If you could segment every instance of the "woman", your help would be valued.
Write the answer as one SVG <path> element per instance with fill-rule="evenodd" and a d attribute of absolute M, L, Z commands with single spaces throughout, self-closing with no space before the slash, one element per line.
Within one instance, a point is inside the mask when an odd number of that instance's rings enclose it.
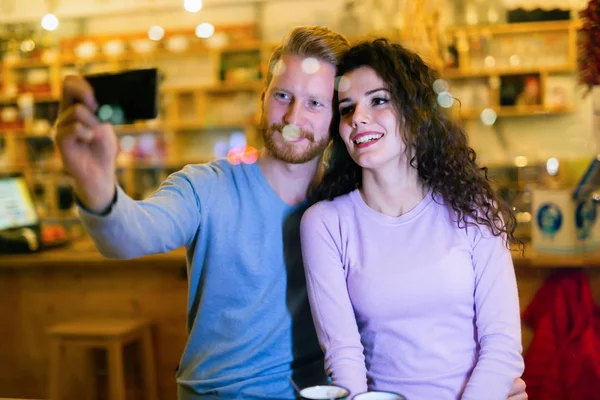
<path fill-rule="evenodd" d="M 383 390 L 401 393 L 410 400 L 505 400 L 514 381 L 523 371 L 518 294 L 509 245 L 517 242 L 514 236 L 515 220 L 509 209 L 491 188 L 485 170 L 477 166 L 475 153 L 468 145 L 464 131 L 448 119 L 437 103 L 433 87 L 436 75 L 416 54 L 383 39 L 357 44 L 343 57 L 338 74 L 337 114 L 333 127 L 339 126 L 339 134 L 334 135 L 322 181 L 312 192 L 313 201 L 322 200 L 308 210 L 302 219 L 301 234 L 309 297 L 321 345 L 325 353 L 327 371 L 334 383 L 349 389 L 352 395 L 369 390 Z"/>

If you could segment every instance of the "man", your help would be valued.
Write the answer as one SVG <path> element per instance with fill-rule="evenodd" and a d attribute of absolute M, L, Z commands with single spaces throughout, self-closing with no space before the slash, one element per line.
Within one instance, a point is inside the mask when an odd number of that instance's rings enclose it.
<path fill-rule="evenodd" d="M 265 89 L 262 96 L 262 131 L 265 145 L 256 164 L 231 165 L 222 160 L 203 165 L 190 165 L 170 176 L 157 191 L 144 201 L 134 201 L 123 192 L 115 181 L 116 138 L 111 126 L 100 123 L 93 114 L 97 106 L 91 88 L 81 77 L 70 77 L 65 80 L 60 114 L 56 127 L 56 142 L 66 169 L 72 174 L 82 222 L 102 254 L 112 258 L 133 258 L 186 246 L 188 259 L 188 340 L 177 375 L 179 400 L 224 398 L 239 399 L 295 399 L 292 380 L 302 387 L 323 381 L 323 356 L 317 341 L 307 299 L 299 242 L 299 220 L 306 207 L 306 192 L 319 167 L 322 153 L 329 141 L 336 63 L 349 44 L 342 36 L 322 27 L 299 27 L 292 30 L 272 56 Z"/>

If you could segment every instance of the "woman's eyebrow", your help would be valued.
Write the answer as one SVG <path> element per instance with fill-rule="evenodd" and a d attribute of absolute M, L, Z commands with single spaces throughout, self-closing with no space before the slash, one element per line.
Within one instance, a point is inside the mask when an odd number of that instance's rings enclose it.
<path fill-rule="evenodd" d="M 366 92 L 365 93 L 366 96 L 373 94 L 379 91 L 385 91 L 389 93 L 390 92 L 387 88 L 381 87 L 382 88 L 378 88 L 370 90 L 369 90 Z M 350 98 L 344 98 L 340 100 L 339 99 L 339 103 L 349 102 L 350 100 Z"/>

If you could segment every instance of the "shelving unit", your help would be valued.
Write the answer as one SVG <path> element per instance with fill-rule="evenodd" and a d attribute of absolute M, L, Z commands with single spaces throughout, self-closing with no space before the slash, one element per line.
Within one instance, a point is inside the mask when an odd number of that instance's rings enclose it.
<path fill-rule="evenodd" d="M 129 69 L 154 67 L 167 74 L 160 87 L 160 110 L 158 119 L 114 127 L 120 142 L 121 150 L 117 164 L 117 175 L 124 190 L 134 198 L 144 197 L 171 173 L 190 163 L 198 163 L 225 156 L 228 149 L 222 145 L 235 137 L 237 145 L 260 146 L 260 139 L 257 132 L 260 92 L 263 87 L 262 81 L 273 44 L 259 42 L 255 25 L 217 26 L 213 37 L 218 40 L 196 38 L 194 31 L 172 32 L 159 42 L 150 41 L 145 34 L 84 37 L 61 41 L 59 49 L 47 49 L 26 59 L 8 54 L 0 64 L 0 173 L 23 173 L 35 193 L 41 193 L 37 201 L 42 215 L 49 218 L 71 214 L 71 209 L 60 204 L 57 193 L 61 186 L 69 184 L 50 136 L 50 129 L 56 116 L 62 80 L 69 73 L 87 74 L 101 72 L 116 72 Z M 230 61 L 237 69 L 230 73 L 225 62 L 252 51 L 254 64 L 249 63 L 238 65 Z M 177 70 L 169 72 L 169 67 L 186 64 L 190 66 L 186 75 Z M 120 54 L 107 54 L 107 48 L 120 47 Z M 45 103 L 56 108 L 38 115 Z M 168 42 L 177 39 L 181 46 L 169 48 Z M 222 154 L 215 154 L 214 148 L 219 141 Z M 146 152 L 139 149 L 148 147 Z"/>
<path fill-rule="evenodd" d="M 213 149 L 243 137 L 247 144 L 257 148 L 262 145 L 258 130 L 261 92 L 271 53 L 276 44 L 261 42 L 255 25 L 218 26 L 212 39 L 198 39 L 192 31 L 171 32 L 159 42 L 151 42 L 146 33 L 84 37 L 61 41 L 59 49 L 49 49 L 29 58 L 7 55 L 0 64 L 0 172 L 23 172 L 32 186 L 44 186 L 46 215 L 54 216 L 62 212 L 56 201 L 56 186 L 66 180 L 49 135 L 49 131 L 60 95 L 61 80 L 68 73 L 84 74 L 141 68 L 156 67 L 165 72 L 167 78 L 161 83 L 160 117 L 156 120 L 115 127 L 122 147 L 130 150 L 120 152 L 118 175 L 124 190 L 135 198 L 142 197 L 153 188 L 138 184 L 140 179 L 158 183 L 170 173 L 189 163 L 204 162 L 227 154 L 216 154 Z M 580 21 L 566 21 L 459 27 L 452 27 L 446 32 L 447 42 L 454 42 L 457 52 L 457 64 L 441 70 L 441 76 L 449 82 L 451 94 L 459 99 L 450 110 L 464 120 L 480 118 L 483 109 L 493 108 L 498 118 L 533 117 L 541 115 L 558 115 L 572 112 L 574 107 L 569 98 L 569 90 L 563 88 L 563 101 L 552 91 L 557 82 L 574 82 L 574 74 L 577 68 L 577 30 L 581 25 Z M 515 97 L 515 104 L 506 104 L 503 82 L 527 76 L 534 77 L 537 93 L 535 100 L 520 104 Z M 528 39 L 535 42 L 537 51 L 511 46 Z M 153 149 L 141 156 L 132 150 L 142 142 Z M 120 54 L 112 54 L 110 50 L 120 49 Z M 553 51 L 544 51 L 549 42 Z M 556 59 L 547 58 L 546 54 L 556 55 Z M 179 40 L 179 46 L 170 46 Z"/>
<path fill-rule="evenodd" d="M 569 113 L 574 111 L 574 81 L 573 76 L 577 69 L 577 31 L 581 26 L 581 20 L 504 24 L 484 26 L 453 27 L 448 30 L 448 37 L 455 45 L 457 66 L 452 66 L 442 70 L 442 77 L 448 81 L 452 95 L 460 99 L 462 104 L 452 106 L 452 113 L 459 118 L 468 119 L 479 118 L 484 109 L 493 109 L 499 118 L 532 116 Z"/>

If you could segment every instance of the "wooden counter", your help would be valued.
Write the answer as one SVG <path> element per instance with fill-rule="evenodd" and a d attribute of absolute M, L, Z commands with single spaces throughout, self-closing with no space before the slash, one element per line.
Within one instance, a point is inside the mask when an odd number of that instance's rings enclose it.
<path fill-rule="evenodd" d="M 66 267 L 64 266 L 89 268 L 98 267 L 105 267 L 111 264 L 127 265 L 133 267 L 146 267 L 150 266 L 157 267 L 185 267 L 185 249 L 181 248 L 166 254 L 157 254 L 139 258 L 127 260 L 110 260 L 101 255 L 96 249 L 92 241 L 86 238 L 74 242 L 63 246 L 30 254 L 0 255 L 0 268 L 24 268 L 47 267 Z"/>
<path fill-rule="evenodd" d="M 88 239 L 69 246 L 27 255 L 0 255 L 0 397 L 16 398 L 47 399 L 48 359 L 47 329 L 54 324 L 78 318 L 146 318 L 152 320 L 159 396 L 160 400 L 176 400 L 175 371 L 187 340 L 186 326 L 187 308 L 187 283 L 185 273 L 185 254 L 182 248 L 167 254 L 154 255 L 133 260 L 108 260 L 100 255 Z M 82 372 L 91 357 L 98 371 L 105 371 L 105 361 L 101 354 L 71 351 L 66 353 L 72 385 L 65 387 L 69 399 L 91 399 L 94 388 Z"/>
<path fill-rule="evenodd" d="M 516 268 L 600 268 L 600 249 L 589 253 L 572 255 L 556 254 L 541 254 L 531 251 L 530 246 L 527 245 L 524 256 L 513 251 L 513 261 Z"/>
<path fill-rule="evenodd" d="M 108 260 L 98 253 L 89 239 L 64 247 L 28 255 L 0 256 L 0 386 L 0 397 L 47 399 L 48 352 L 47 329 L 53 324 L 84 317 L 141 317 L 151 319 L 153 327 L 160 400 L 176 400 L 175 370 L 186 343 L 187 283 L 185 275 L 185 251 L 181 249 L 165 254 L 159 254 L 131 260 Z M 514 257 L 522 309 L 526 307 L 546 278 L 560 267 L 567 268 L 585 267 L 591 282 L 596 300 L 600 302 L 600 252 L 575 257 L 533 254 L 527 247 L 525 257 L 514 252 Z M 81 393 L 89 393 L 89 384 L 82 375 L 86 354 L 69 354 L 73 386 L 68 387 L 69 399 L 92 398 Z M 523 344 L 526 349 L 534 333 L 523 327 Z M 96 363 L 102 371 L 102 362 L 96 354 Z"/>
<path fill-rule="evenodd" d="M 0 255 L 0 268 L 10 268 L 61 267 L 80 267 L 87 268 L 100 267 L 104 268 L 113 264 L 121 266 L 125 265 L 133 267 L 185 267 L 185 250 L 181 248 L 165 254 L 157 254 L 129 260 L 111 260 L 104 257 L 96 250 L 91 240 L 83 239 L 65 246 L 30 254 L 8 255 Z M 513 251 L 513 261 L 516 268 L 600 268 L 600 249 L 591 253 L 575 255 L 562 255 L 540 254 L 530 251 L 531 247 L 527 244 L 524 255 Z"/>

